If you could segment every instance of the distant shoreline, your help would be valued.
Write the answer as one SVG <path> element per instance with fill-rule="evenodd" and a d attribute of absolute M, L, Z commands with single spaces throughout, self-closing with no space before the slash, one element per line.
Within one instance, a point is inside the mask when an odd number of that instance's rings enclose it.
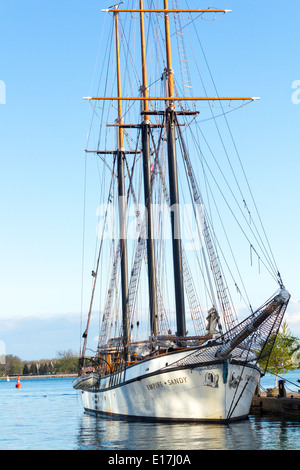
<path fill-rule="evenodd" d="M 18 377 L 22 380 L 38 379 L 51 378 L 55 379 L 56 378 L 68 378 L 77 377 L 77 374 L 47 374 L 43 375 L 10 375 L 8 376 L 10 380 L 17 380 Z M 2 380 L 6 381 L 7 380 L 7 376 L 2 376 L 0 377 L 0 381 Z"/>

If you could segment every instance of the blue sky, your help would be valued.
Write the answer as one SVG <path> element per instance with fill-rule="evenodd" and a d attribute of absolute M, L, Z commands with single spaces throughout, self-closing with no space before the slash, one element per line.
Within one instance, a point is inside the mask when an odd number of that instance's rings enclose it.
<path fill-rule="evenodd" d="M 28 360 L 55 356 L 58 350 L 79 348 L 81 297 L 83 192 L 85 147 L 90 121 L 90 108 L 81 97 L 90 95 L 99 47 L 100 36 L 105 15 L 101 10 L 111 4 L 96 0 L 10 0 L 0 4 L 0 80 L 6 84 L 5 104 L 0 104 L 0 198 L 1 210 L 0 253 L 0 340 L 6 344 L 6 352 Z M 300 79 L 299 58 L 300 34 L 299 30 L 300 2 L 296 0 L 287 3 L 283 1 L 263 2 L 259 0 L 220 0 L 215 7 L 232 9 L 232 13 L 213 23 L 205 23 L 201 36 L 219 92 L 224 95 L 248 95 L 261 97 L 260 101 L 232 114 L 231 127 L 257 197 L 259 206 L 280 271 L 292 298 L 287 317 L 290 328 L 300 337 L 300 296 L 298 265 L 300 260 L 299 237 L 300 170 L 299 143 L 300 105 L 292 103 L 293 83 Z M 91 227 L 97 224 L 96 204 L 88 215 Z M 207 3 L 197 2 L 197 7 L 207 8 Z M 89 306 L 85 297 L 84 311 Z"/>

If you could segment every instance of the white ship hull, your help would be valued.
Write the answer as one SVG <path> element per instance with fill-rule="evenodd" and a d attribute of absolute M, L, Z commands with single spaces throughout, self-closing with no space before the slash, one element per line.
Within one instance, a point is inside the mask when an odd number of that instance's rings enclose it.
<path fill-rule="evenodd" d="M 166 356 L 160 358 L 156 358 L 131 366 L 127 370 L 114 377 L 110 376 L 102 378 L 98 389 L 82 390 L 82 400 L 85 411 L 100 416 L 162 421 L 208 421 L 227 422 L 233 420 L 242 419 L 248 416 L 253 396 L 260 377 L 260 371 L 256 368 L 247 365 L 222 362 L 208 365 L 196 364 L 189 367 L 175 367 L 169 370 L 161 365 L 163 360 L 166 367 Z"/>

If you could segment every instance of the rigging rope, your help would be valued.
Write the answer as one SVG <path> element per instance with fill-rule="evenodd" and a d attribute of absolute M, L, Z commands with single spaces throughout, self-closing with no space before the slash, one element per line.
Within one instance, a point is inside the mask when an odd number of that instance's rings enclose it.
<path fill-rule="evenodd" d="M 220 104 L 222 111 L 222 117 L 223 115 L 230 136 L 242 170 L 249 192 L 257 214 L 262 229 L 269 249 L 270 255 L 268 255 L 269 261 L 272 258 L 274 269 L 276 273 L 276 277 L 282 287 L 282 283 L 279 272 L 272 250 L 260 215 L 246 173 L 232 132 L 230 128 L 228 120 L 221 101 L 220 100 Z M 230 160 L 223 140 L 220 133 L 219 128 L 217 124 L 216 119 L 211 109 L 212 114 L 216 125 L 217 131 L 221 140 L 223 147 L 234 177 L 242 198 L 243 203 L 246 204 L 246 200 L 243 194 L 239 183 L 237 179 Z M 200 39 L 198 31 L 194 26 L 195 32 L 198 39 L 199 44 L 212 82 L 216 92 L 216 95 L 219 96 L 217 88 L 203 48 L 202 43 Z M 260 240 L 264 248 L 264 244 L 259 234 L 258 234 Z M 205 89 L 203 82 L 201 77 L 201 79 L 204 89 Z M 199 70 L 200 78 L 201 76 L 200 72 Z"/>

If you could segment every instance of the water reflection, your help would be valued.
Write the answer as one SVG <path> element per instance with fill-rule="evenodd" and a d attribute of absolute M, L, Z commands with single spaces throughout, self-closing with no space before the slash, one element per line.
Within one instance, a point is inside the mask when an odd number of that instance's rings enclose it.
<path fill-rule="evenodd" d="M 263 416 L 256 415 L 254 416 L 250 416 L 257 435 L 260 450 L 300 450 L 300 444 L 299 437 L 300 433 L 300 424 L 299 419 L 288 418 L 272 416 L 273 415 Z"/>
<path fill-rule="evenodd" d="M 128 450 L 256 450 L 272 448 L 271 443 L 280 442 L 280 448 L 287 448 L 291 428 L 280 425 L 277 420 L 270 430 L 264 423 L 263 419 L 259 417 L 252 417 L 247 420 L 227 425 L 209 424 L 177 424 L 145 423 L 102 419 L 83 413 L 77 440 L 79 449 Z M 297 434 L 299 437 L 299 422 L 298 424 Z M 276 429 L 277 435 L 273 433 Z M 271 439 L 270 432 L 273 434 Z"/>
<path fill-rule="evenodd" d="M 295 450 L 300 450 L 300 420 L 284 419 L 268 416 L 252 415 L 249 420 L 228 425 L 194 424 L 159 424 L 127 422 L 108 419 L 104 420 L 85 414 L 83 410 L 80 395 L 72 389 L 71 379 L 29 380 L 24 382 L 21 390 L 16 390 L 13 382 L 0 381 L 1 407 L 1 420 L 0 449 L 4 450 L 51 450 L 100 449 L 114 452 L 120 450 L 147 450 L 151 452 L 169 450 Z"/>

